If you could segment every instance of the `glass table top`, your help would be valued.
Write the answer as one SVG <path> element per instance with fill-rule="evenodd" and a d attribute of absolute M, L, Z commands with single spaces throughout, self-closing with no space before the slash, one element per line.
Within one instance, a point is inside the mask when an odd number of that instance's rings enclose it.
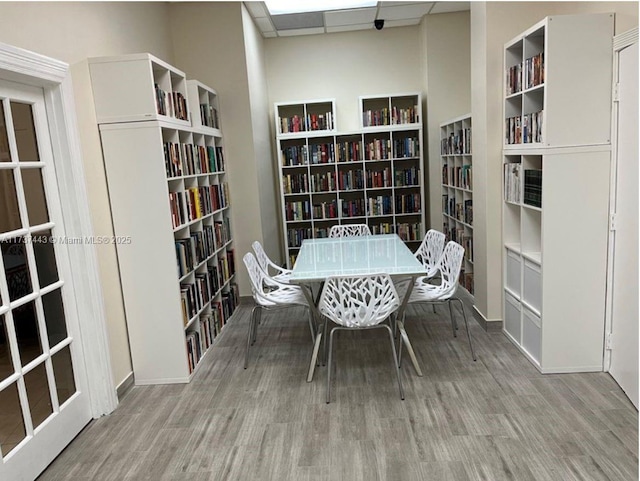
<path fill-rule="evenodd" d="M 426 270 L 402 240 L 395 234 L 337 238 L 308 239 L 303 242 L 295 263 L 290 281 L 299 282 L 323 280 L 330 276 L 343 275 L 361 275 L 377 273 L 386 273 L 392 276 L 413 275 L 425 274 Z"/>

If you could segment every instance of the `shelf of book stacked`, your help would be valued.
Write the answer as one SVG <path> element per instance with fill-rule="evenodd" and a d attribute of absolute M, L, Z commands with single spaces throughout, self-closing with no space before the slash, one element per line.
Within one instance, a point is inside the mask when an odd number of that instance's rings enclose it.
<path fill-rule="evenodd" d="M 422 240 L 424 222 L 422 168 L 423 162 L 421 148 L 422 127 L 419 123 L 419 96 L 406 95 L 394 97 L 385 96 L 383 104 L 387 106 L 388 122 L 380 128 L 340 133 L 313 132 L 281 133 L 277 138 L 280 163 L 279 173 L 281 185 L 287 266 L 292 267 L 304 239 L 326 237 L 334 224 L 367 223 L 374 234 L 396 232 L 415 250 Z M 285 113 L 288 120 L 308 108 L 308 103 L 276 105 L 277 123 Z M 298 113 L 294 115 L 294 106 Z"/>
<path fill-rule="evenodd" d="M 136 384 L 149 384 L 189 382 L 203 357 L 234 312 L 238 298 L 235 274 L 236 269 L 230 212 L 226 165 L 215 91 L 198 82 L 176 81 L 172 69 L 170 79 L 184 89 L 184 105 L 197 110 L 196 115 L 184 116 L 193 120 L 193 125 L 177 123 L 171 119 L 111 122 L 99 125 L 108 184 L 115 235 L 132 236 L 130 245 L 116 245 L 133 367 Z M 155 60 L 139 71 L 129 69 L 138 62 L 140 56 L 134 54 L 132 62 L 126 60 L 103 62 L 97 59 L 94 65 L 109 65 L 108 78 L 116 84 L 122 81 L 113 72 L 129 73 L 132 86 L 140 82 L 136 75 L 159 75 Z M 104 85 L 104 70 L 92 70 L 92 81 Z M 103 103 L 96 101 L 98 119 L 108 117 L 100 109 Z M 198 97 L 191 100 L 189 91 Z"/>
<path fill-rule="evenodd" d="M 363 96 L 359 97 L 361 117 L 361 127 L 364 131 L 389 130 L 411 126 L 419 129 L 421 125 L 421 98 L 419 93 L 406 93 L 406 94 L 375 96 Z"/>
<path fill-rule="evenodd" d="M 471 115 L 467 114 L 440 124 L 442 188 L 442 203 L 443 231 L 449 240 L 454 240 L 465 247 L 465 257 L 459 282 L 473 295 L 473 166 L 471 146 L 472 142 L 472 122 Z"/>
<path fill-rule="evenodd" d="M 318 100 L 299 102 L 275 103 L 275 118 L 277 135 L 283 137 L 290 137 L 294 138 L 302 136 L 317 135 L 325 133 L 331 133 L 336 131 L 335 116 L 335 99 L 326 99 L 322 100 Z"/>

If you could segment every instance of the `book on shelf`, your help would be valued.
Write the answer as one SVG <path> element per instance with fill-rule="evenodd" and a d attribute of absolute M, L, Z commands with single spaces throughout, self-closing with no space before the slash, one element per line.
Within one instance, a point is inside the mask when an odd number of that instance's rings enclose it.
<path fill-rule="evenodd" d="M 524 172 L 524 188 L 523 203 L 540 208 L 542 207 L 542 170 L 536 169 L 526 169 Z"/>
<path fill-rule="evenodd" d="M 522 180 L 522 164 L 518 163 L 504 163 L 504 170 L 503 182 L 504 190 L 504 199 L 505 201 L 519 204 L 521 202 Z"/>

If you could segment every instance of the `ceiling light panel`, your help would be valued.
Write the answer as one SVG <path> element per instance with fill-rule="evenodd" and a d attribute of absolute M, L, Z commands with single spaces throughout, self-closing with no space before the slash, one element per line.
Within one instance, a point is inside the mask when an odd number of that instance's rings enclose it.
<path fill-rule="evenodd" d="M 324 13 L 325 22 L 325 26 L 329 27 L 332 26 L 338 26 L 373 23 L 376 13 L 376 8 L 366 8 L 362 9 L 346 10 L 327 12 Z"/>
<path fill-rule="evenodd" d="M 362 7 L 372 7 L 377 5 L 377 1 L 367 0 L 276 0 L 268 0 L 263 3 L 265 3 L 271 15 L 277 15 L 293 13 L 312 12 L 319 12 L 332 10 L 351 9 Z"/>

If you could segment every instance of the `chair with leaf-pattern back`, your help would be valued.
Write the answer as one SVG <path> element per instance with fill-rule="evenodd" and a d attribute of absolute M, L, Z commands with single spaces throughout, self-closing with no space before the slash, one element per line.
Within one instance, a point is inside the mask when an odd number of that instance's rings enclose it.
<path fill-rule="evenodd" d="M 456 324 L 451 303 L 455 301 L 459 302 L 463 317 L 470 348 L 473 360 L 475 361 L 476 357 L 469 330 L 466 314 L 462 300 L 455 296 L 457 289 L 464 253 L 464 248 L 459 244 L 453 241 L 449 241 L 446 245 L 437 267 L 440 275 L 440 284 L 433 284 L 428 282 L 432 279 L 426 277 L 422 277 L 416 280 L 408 300 L 408 304 L 429 303 L 448 303 L 454 337 L 456 337 Z M 401 351 L 402 345 L 399 346 Z"/>
<path fill-rule="evenodd" d="M 357 330 L 383 328 L 388 331 L 391 343 L 392 356 L 394 362 L 401 399 L 404 399 L 404 395 L 392 331 L 389 325 L 382 323 L 396 311 L 400 304 L 397 292 L 389 275 L 385 274 L 374 274 L 357 276 L 336 276 L 330 277 L 326 280 L 322 290 L 318 307 L 319 312 L 325 317 L 325 333 L 327 319 L 338 325 L 330 331 L 326 402 L 329 403 L 331 398 L 331 376 L 334 335 L 338 330 Z"/>
<path fill-rule="evenodd" d="M 371 235 L 371 232 L 367 224 L 344 224 L 342 225 L 336 225 L 332 226 L 327 237 L 331 238 L 350 237 Z"/>
<path fill-rule="evenodd" d="M 298 306 L 310 310 L 301 287 L 283 283 L 269 276 L 261 267 L 252 253 L 248 253 L 242 258 L 247 269 L 251 282 L 253 298 L 256 304 L 252 310 L 245 354 L 244 368 L 247 369 L 250 347 L 256 342 L 257 334 L 257 328 L 263 310 L 271 310 Z M 315 328 L 311 312 L 309 312 L 309 324 L 311 332 L 312 344 L 315 340 Z"/>

